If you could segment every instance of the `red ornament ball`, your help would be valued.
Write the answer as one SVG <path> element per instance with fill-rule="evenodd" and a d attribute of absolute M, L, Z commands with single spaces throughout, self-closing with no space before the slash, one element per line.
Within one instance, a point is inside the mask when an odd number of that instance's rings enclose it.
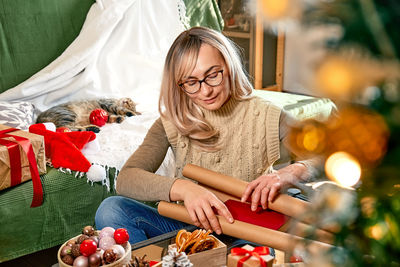
<path fill-rule="evenodd" d="M 87 257 L 91 255 L 97 251 L 97 245 L 95 241 L 90 239 L 85 239 L 80 245 L 80 252 L 83 256 Z"/>
<path fill-rule="evenodd" d="M 128 231 L 124 228 L 119 228 L 115 230 L 114 235 L 114 240 L 115 240 L 117 244 L 122 244 L 128 241 L 129 240 L 129 236 Z"/>
<path fill-rule="evenodd" d="M 292 255 L 291 257 L 290 255 L 290 263 L 304 262 L 303 261 L 301 257 L 296 255 Z"/>
<path fill-rule="evenodd" d="M 71 132 L 71 130 L 69 128 L 65 127 L 60 127 L 56 129 L 56 132 L 60 133 L 67 132 Z"/>
<path fill-rule="evenodd" d="M 96 109 L 91 112 L 89 117 L 90 123 L 100 127 L 104 125 L 108 120 L 108 113 L 103 109 L 99 109 L 101 108 L 97 109 Z"/>

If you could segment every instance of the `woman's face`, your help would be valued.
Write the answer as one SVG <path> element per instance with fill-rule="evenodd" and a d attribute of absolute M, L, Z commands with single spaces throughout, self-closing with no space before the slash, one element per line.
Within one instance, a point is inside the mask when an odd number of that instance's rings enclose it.
<path fill-rule="evenodd" d="M 196 92 L 191 94 L 187 93 L 188 97 L 194 102 L 205 109 L 210 110 L 217 110 L 227 101 L 230 95 L 229 77 L 225 62 L 219 51 L 215 48 L 207 44 L 203 44 L 200 48 L 197 61 L 194 70 L 188 77 L 184 77 L 182 82 L 187 89 L 190 86 L 198 86 L 201 80 L 206 79 L 200 85 L 200 89 Z M 222 82 L 218 84 L 221 78 L 222 76 Z M 211 85 L 219 84 L 215 86 Z"/>

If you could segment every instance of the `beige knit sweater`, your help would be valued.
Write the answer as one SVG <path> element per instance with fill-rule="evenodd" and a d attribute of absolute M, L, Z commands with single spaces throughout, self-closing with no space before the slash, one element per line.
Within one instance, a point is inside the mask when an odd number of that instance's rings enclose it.
<path fill-rule="evenodd" d="M 288 128 L 287 123 L 287 114 L 282 112 L 279 108 L 260 98 L 255 97 L 242 101 L 237 101 L 232 98 L 217 111 L 203 110 L 205 118 L 220 131 L 220 136 L 222 143 L 222 150 L 215 152 L 205 152 L 194 146 L 187 137 L 180 135 L 171 122 L 159 119 L 151 127 L 142 144 L 128 160 L 119 174 L 117 180 L 117 190 L 118 194 L 140 200 L 154 201 L 163 200 L 169 201 L 169 194 L 171 187 L 175 180 L 182 177 L 182 169 L 186 164 L 190 163 L 247 181 L 255 179 L 262 174 L 272 171 L 272 165 L 280 156 L 280 146 L 282 139 L 286 136 Z M 162 162 L 170 145 L 172 147 L 176 161 L 175 177 L 165 177 L 155 174 Z"/>

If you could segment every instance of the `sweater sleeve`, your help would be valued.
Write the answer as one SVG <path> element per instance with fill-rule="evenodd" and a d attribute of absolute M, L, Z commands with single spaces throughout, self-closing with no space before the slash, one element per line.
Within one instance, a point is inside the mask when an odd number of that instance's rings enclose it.
<path fill-rule="evenodd" d="M 155 201 L 162 200 L 169 201 L 169 193 L 173 184 L 177 178 L 160 176 L 155 173 L 163 161 L 170 145 L 160 118 L 158 118 L 149 130 L 143 142 L 127 161 L 121 170 L 117 178 L 117 193 L 124 196 L 144 201 Z"/>
<path fill-rule="evenodd" d="M 289 144 L 288 138 L 289 132 L 291 127 L 299 123 L 299 121 L 297 120 L 286 111 L 282 111 L 281 114 L 279 124 L 279 134 L 281 155 L 284 155 L 296 163 L 300 163 L 307 167 L 307 172 L 301 178 L 302 181 L 308 181 L 315 180 L 321 174 L 323 162 L 322 158 L 317 156 L 310 158 L 305 159 L 291 151 Z"/>

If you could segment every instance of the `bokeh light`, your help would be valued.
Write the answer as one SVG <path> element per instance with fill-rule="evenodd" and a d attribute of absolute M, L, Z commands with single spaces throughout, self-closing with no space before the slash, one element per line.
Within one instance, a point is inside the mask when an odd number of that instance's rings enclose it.
<path fill-rule="evenodd" d="M 261 9 L 264 15 L 271 19 L 277 19 L 286 16 L 288 12 L 290 7 L 289 2 L 289 0 L 263 0 L 258 2 L 260 2 Z"/>
<path fill-rule="evenodd" d="M 354 156 L 364 166 L 375 166 L 385 154 L 387 150 L 387 141 L 389 136 L 389 132 L 386 124 L 383 118 L 378 114 L 361 107 L 344 107 L 341 110 L 336 120 L 330 121 L 327 125 L 327 133 L 330 144 L 329 154 L 338 151 L 344 151 Z"/>
<path fill-rule="evenodd" d="M 348 98 L 359 85 L 358 82 L 358 70 L 354 67 L 352 63 L 341 58 L 337 57 L 328 57 L 319 67 L 316 73 L 316 87 L 323 92 L 328 96 L 336 99 L 338 98 L 342 99 L 344 98 Z"/>
<path fill-rule="evenodd" d="M 357 47 L 348 47 L 334 53 L 329 53 L 320 59 L 319 64 L 316 64 L 313 88 L 318 94 L 322 94 L 328 97 L 337 100 L 354 101 L 358 102 L 364 98 L 368 87 L 377 86 L 384 81 L 400 79 L 400 67 L 398 62 L 386 61 L 373 58 Z"/>
<path fill-rule="evenodd" d="M 365 217 L 372 217 L 376 212 L 376 198 L 372 196 L 367 196 L 360 199 L 361 209 L 362 212 Z"/>
<path fill-rule="evenodd" d="M 287 33 L 291 29 L 295 28 L 300 23 L 300 19 L 303 13 L 304 1 L 300 0 L 247 0 L 247 6 L 250 12 L 255 15 L 262 17 L 263 24 L 266 29 L 284 29 Z"/>
<path fill-rule="evenodd" d="M 325 164 L 325 169 L 326 173 L 330 179 L 336 181 L 341 185 L 345 187 L 350 187 L 355 185 L 359 180 L 361 176 L 361 167 L 359 163 L 356 158 L 345 152 L 337 152 L 329 156 Z"/>
<path fill-rule="evenodd" d="M 322 123 L 315 120 L 307 120 L 302 124 L 291 127 L 291 129 L 289 133 L 288 144 L 293 152 L 297 155 L 301 155 L 305 157 L 313 156 L 324 152 L 326 144 L 326 132 L 325 134 L 326 126 Z"/>
<path fill-rule="evenodd" d="M 386 123 L 382 116 L 361 106 L 341 106 L 338 114 L 326 122 L 322 122 L 314 120 L 308 120 L 304 121 L 300 124 L 292 126 L 289 135 L 287 144 L 296 155 L 306 158 L 318 155 L 325 158 L 338 151 L 346 152 L 356 158 L 360 165 L 364 168 L 369 168 L 377 166 L 386 153 L 388 139 L 390 134 Z"/>
<path fill-rule="evenodd" d="M 367 228 L 367 236 L 376 240 L 381 240 L 386 234 L 388 230 L 386 225 L 382 223 L 379 223 Z"/>

